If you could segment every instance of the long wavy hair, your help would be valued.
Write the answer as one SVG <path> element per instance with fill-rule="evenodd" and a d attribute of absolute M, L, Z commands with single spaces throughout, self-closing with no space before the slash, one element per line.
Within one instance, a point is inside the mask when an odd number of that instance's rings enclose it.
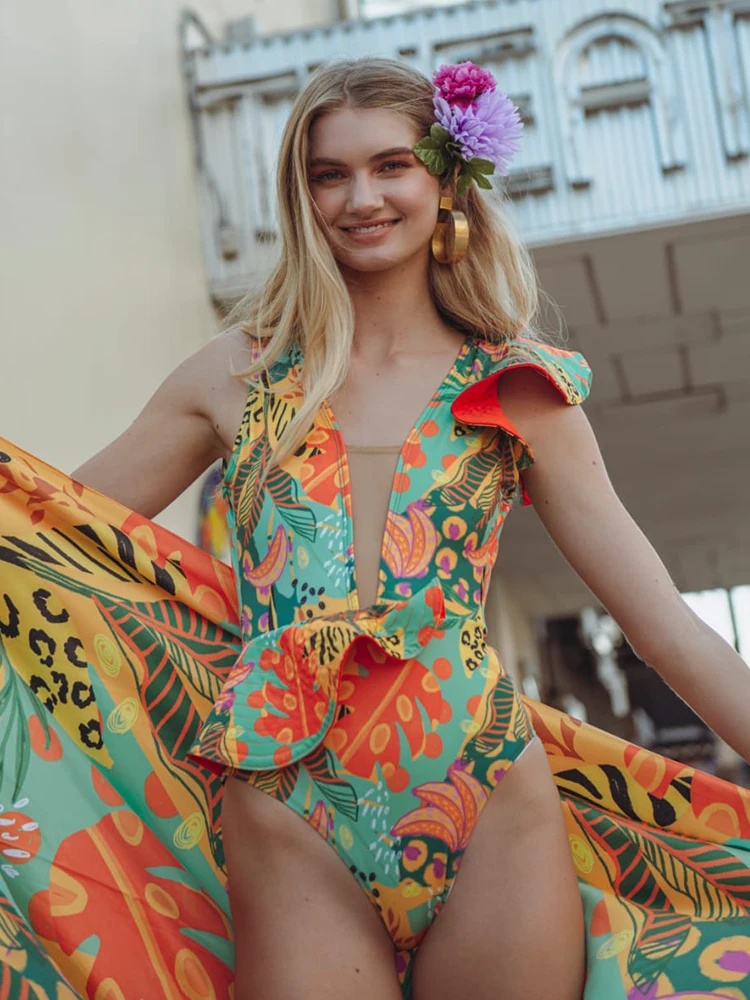
<path fill-rule="evenodd" d="M 278 262 L 264 283 L 245 297 L 231 312 L 227 325 L 244 331 L 261 348 L 251 366 L 235 375 L 255 380 L 294 345 L 300 347 L 304 358 L 301 375 L 304 398 L 294 418 L 278 440 L 274 461 L 280 461 L 298 448 L 322 402 L 333 396 L 348 374 L 354 330 L 354 315 L 351 299 L 313 203 L 308 180 L 308 154 L 310 125 L 320 116 L 344 107 L 391 110 L 403 115 L 413 124 L 416 138 L 426 135 L 435 120 L 432 83 L 421 73 L 398 61 L 380 58 L 337 61 L 318 70 L 297 97 L 283 132 L 277 175 L 280 252 Z M 498 196 L 484 197 L 472 186 L 467 195 L 455 200 L 455 207 L 466 214 L 471 232 L 469 252 L 458 266 L 442 265 L 430 257 L 429 284 L 438 312 L 456 330 L 497 343 L 531 331 L 538 304 L 537 275 L 529 254 L 504 217 Z"/>

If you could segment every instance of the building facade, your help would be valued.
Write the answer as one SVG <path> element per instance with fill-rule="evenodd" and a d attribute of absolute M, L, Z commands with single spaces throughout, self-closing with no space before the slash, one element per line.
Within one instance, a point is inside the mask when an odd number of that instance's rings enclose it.
<path fill-rule="evenodd" d="M 216 323 L 201 252 L 194 149 L 183 71 L 183 39 L 190 37 L 190 22 L 181 20 L 182 3 L 172 0 L 102 5 L 91 0 L 36 4 L 11 0 L 0 5 L 0 352 L 1 363 L 0 433 L 65 470 L 74 468 L 124 430 L 169 371 L 213 334 Z M 334 20 L 340 16 L 338 0 L 200 0 L 192 6 L 212 37 L 221 38 L 227 23 L 242 17 L 245 31 L 274 31 Z M 194 539 L 197 499 L 193 490 L 161 518 L 173 529 Z"/>

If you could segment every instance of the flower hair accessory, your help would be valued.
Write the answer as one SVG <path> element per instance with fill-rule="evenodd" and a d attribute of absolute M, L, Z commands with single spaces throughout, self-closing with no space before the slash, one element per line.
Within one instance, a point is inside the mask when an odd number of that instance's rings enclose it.
<path fill-rule="evenodd" d="M 439 176 L 443 187 L 453 179 L 456 165 L 460 164 L 457 180 L 457 195 L 465 195 L 474 180 L 480 188 L 491 189 L 491 183 L 487 178 L 496 171 L 505 176 L 511 157 L 518 151 L 522 128 L 518 109 L 508 97 L 497 89 L 496 81 L 492 74 L 470 62 L 442 66 L 433 77 L 436 90 L 433 100 L 437 121 L 431 128 L 429 135 L 420 140 L 414 148 L 415 155 L 423 162 L 431 175 Z"/>

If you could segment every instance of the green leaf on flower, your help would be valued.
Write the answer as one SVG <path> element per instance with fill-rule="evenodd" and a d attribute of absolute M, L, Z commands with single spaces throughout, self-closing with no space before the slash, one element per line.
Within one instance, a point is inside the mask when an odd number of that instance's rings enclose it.
<path fill-rule="evenodd" d="M 430 136 L 426 136 L 418 142 L 416 146 L 414 147 L 415 151 L 422 149 L 439 149 L 441 144 L 435 139 Z"/>
<path fill-rule="evenodd" d="M 490 190 L 492 189 L 492 185 L 485 175 L 481 174 L 476 174 L 473 178 L 479 188 Z"/>
<path fill-rule="evenodd" d="M 492 175 L 495 171 L 495 164 L 491 161 L 478 157 L 474 157 L 468 162 L 473 175 L 477 177 L 480 175 Z"/>
<path fill-rule="evenodd" d="M 465 196 L 472 184 L 473 178 L 470 172 L 467 168 L 467 164 L 464 163 L 458 176 L 456 184 L 456 190 L 459 197 Z"/>
<path fill-rule="evenodd" d="M 414 149 L 414 153 L 426 166 L 430 174 L 437 176 L 441 176 L 449 169 L 450 165 L 449 159 L 445 155 L 444 150 L 440 148 L 433 148 L 421 145 L 428 140 L 422 140 Z"/>
<path fill-rule="evenodd" d="M 452 138 L 447 129 L 438 123 L 434 123 L 430 129 L 430 137 L 442 145 Z"/>

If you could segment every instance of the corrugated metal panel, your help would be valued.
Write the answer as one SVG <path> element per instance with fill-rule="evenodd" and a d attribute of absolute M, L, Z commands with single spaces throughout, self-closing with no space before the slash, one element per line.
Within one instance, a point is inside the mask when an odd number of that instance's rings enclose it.
<path fill-rule="evenodd" d="M 443 62 L 473 58 L 494 71 L 502 88 L 518 100 L 527 116 L 526 140 L 509 183 L 520 228 L 528 242 L 537 245 L 750 209 L 750 0 L 684 3 L 679 0 L 618 0 L 617 14 L 602 0 L 491 0 L 407 11 L 396 15 L 259 38 L 248 44 L 218 44 L 192 53 L 193 100 L 197 106 L 202 146 L 206 256 L 214 289 L 218 295 L 235 293 L 268 261 L 274 229 L 273 174 L 281 132 L 295 94 L 314 67 L 332 58 L 383 55 L 401 58 L 427 73 Z"/>

